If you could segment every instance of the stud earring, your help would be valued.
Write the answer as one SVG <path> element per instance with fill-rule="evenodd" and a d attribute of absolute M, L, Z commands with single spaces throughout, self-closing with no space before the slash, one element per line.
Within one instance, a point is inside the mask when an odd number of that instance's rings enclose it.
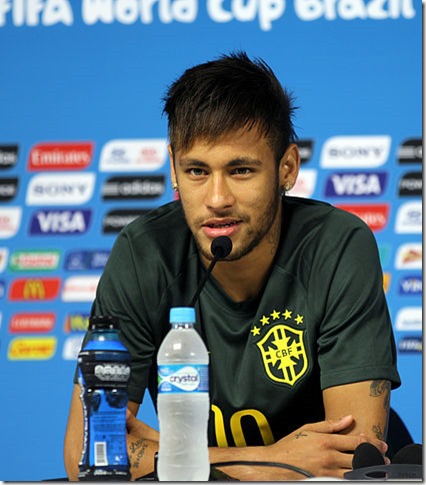
<path fill-rule="evenodd" d="M 174 191 L 178 191 L 178 184 L 174 182 L 173 184 L 172 182 L 172 188 Z"/>
<path fill-rule="evenodd" d="M 284 191 L 287 192 L 291 190 L 293 186 L 292 185 L 291 183 L 287 182 L 286 182 L 284 186 Z"/>

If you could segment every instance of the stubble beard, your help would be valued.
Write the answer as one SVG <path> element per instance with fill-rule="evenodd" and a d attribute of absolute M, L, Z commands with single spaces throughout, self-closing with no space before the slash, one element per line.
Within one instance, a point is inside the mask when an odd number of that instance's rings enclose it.
<path fill-rule="evenodd" d="M 237 216 L 237 219 L 241 220 L 244 224 L 248 223 L 248 229 L 245 236 L 245 241 L 238 246 L 234 247 L 230 255 L 226 257 L 223 261 L 238 261 L 250 253 L 260 244 L 263 239 L 267 236 L 271 245 L 276 249 L 278 243 L 279 235 L 270 233 L 272 227 L 276 219 L 281 202 L 281 196 L 277 187 L 267 205 L 264 213 L 259 219 L 257 223 L 257 227 L 253 227 L 249 225 L 251 219 L 246 216 Z M 194 239 L 197 247 L 201 255 L 208 261 L 213 261 L 213 256 L 210 250 L 202 246 L 198 237 L 193 233 Z"/>

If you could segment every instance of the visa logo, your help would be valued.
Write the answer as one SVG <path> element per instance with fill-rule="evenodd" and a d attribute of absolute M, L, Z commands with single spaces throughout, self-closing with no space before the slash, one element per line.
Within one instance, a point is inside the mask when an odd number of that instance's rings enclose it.
<path fill-rule="evenodd" d="M 417 276 L 408 276 L 400 279 L 399 284 L 399 294 L 404 295 L 422 295 L 422 279 Z"/>
<path fill-rule="evenodd" d="M 329 176 L 326 183 L 325 195 L 335 197 L 342 197 L 349 196 L 360 197 L 364 196 L 368 197 L 379 196 L 384 192 L 386 187 L 388 174 L 385 172 L 361 173 L 338 172 Z"/>
<path fill-rule="evenodd" d="M 91 219 L 92 211 L 88 209 L 82 210 L 48 211 L 37 211 L 32 217 L 30 224 L 30 233 L 40 235 L 57 235 L 80 234 L 87 232 Z"/>

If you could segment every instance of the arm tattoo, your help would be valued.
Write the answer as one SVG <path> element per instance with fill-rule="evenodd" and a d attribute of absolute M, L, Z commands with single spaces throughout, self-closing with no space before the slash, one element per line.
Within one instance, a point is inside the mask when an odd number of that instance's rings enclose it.
<path fill-rule="evenodd" d="M 380 426 L 378 425 L 374 425 L 372 426 L 372 430 L 375 434 L 377 439 L 378 438 L 380 440 L 384 440 L 384 433 L 382 431 Z"/>
<path fill-rule="evenodd" d="M 142 439 L 139 440 L 130 444 L 129 450 L 131 467 L 136 469 L 139 467 L 141 459 L 142 459 L 145 453 L 145 451 L 148 445 L 147 446 L 146 440 Z"/>
<path fill-rule="evenodd" d="M 389 405 L 390 401 L 390 395 L 391 385 L 389 381 L 385 380 L 374 380 L 371 385 L 370 388 L 370 396 L 374 397 L 378 397 L 384 394 L 385 399 L 384 400 L 384 407 L 387 409 Z"/>

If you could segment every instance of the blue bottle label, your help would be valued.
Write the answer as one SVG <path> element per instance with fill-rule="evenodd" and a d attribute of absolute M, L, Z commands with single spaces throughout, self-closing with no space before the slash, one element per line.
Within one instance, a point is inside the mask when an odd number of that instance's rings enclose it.
<path fill-rule="evenodd" d="M 208 392 L 209 388 L 208 375 L 208 365 L 206 364 L 201 365 L 193 364 L 173 364 L 169 365 L 158 365 L 158 393 L 195 393 Z"/>
<path fill-rule="evenodd" d="M 127 396 L 124 392 L 104 391 L 98 391 L 93 395 L 90 404 L 91 410 L 89 422 L 90 447 L 89 458 L 89 465 L 97 467 L 113 467 L 128 464 L 126 440 L 126 418 Z"/>

